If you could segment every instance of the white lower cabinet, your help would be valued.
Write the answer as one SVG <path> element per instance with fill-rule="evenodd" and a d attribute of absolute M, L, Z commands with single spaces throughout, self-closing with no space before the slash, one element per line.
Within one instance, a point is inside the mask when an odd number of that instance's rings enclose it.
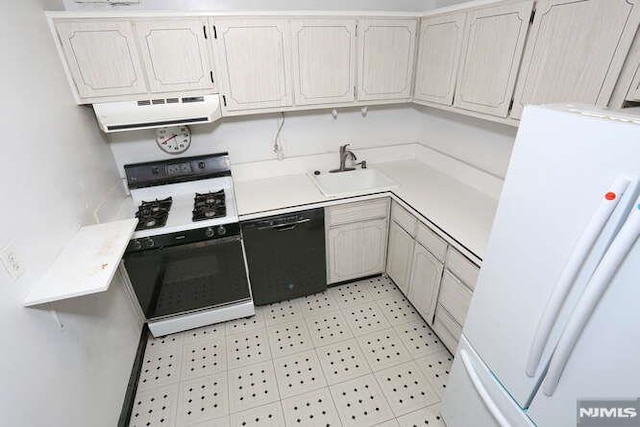
<path fill-rule="evenodd" d="M 390 277 L 402 291 L 407 296 L 409 287 L 409 273 L 411 265 L 414 243 L 413 237 L 399 226 L 395 221 L 392 221 L 389 230 L 389 248 L 387 268 L 387 273 Z"/>
<path fill-rule="evenodd" d="M 382 199 L 334 206 L 326 208 L 325 216 L 327 243 L 327 277 L 330 284 L 377 274 L 384 272 L 387 248 L 388 214 L 388 199 Z"/>
<path fill-rule="evenodd" d="M 389 248 L 387 258 L 387 274 L 396 284 L 421 315 L 432 327 L 443 343 L 454 354 L 456 350 L 480 268 L 449 245 L 430 228 L 394 201 L 391 211 L 391 221 L 389 231 Z M 405 231 L 408 227 L 411 232 Z"/>
<path fill-rule="evenodd" d="M 411 275 L 409 287 L 408 297 L 418 311 L 427 322 L 431 324 L 433 320 L 443 269 L 443 264 L 439 260 L 420 244 L 416 242 L 413 254 L 413 258 L 411 268 Z"/>

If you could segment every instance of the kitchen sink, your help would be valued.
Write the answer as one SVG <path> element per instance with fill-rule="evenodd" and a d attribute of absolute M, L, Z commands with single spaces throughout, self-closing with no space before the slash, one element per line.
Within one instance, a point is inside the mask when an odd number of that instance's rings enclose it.
<path fill-rule="evenodd" d="M 327 196 L 334 196 L 351 194 L 366 191 L 385 191 L 397 187 L 397 184 L 383 173 L 375 169 L 356 169 L 358 170 L 331 173 L 327 172 L 323 172 L 318 175 L 311 174 L 312 179 L 320 191 Z"/>

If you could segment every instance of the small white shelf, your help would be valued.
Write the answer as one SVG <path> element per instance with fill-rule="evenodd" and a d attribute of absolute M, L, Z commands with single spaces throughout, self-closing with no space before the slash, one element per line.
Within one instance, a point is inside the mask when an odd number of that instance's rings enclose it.
<path fill-rule="evenodd" d="M 29 293 L 24 302 L 25 307 L 106 291 L 110 284 L 138 221 L 136 218 L 82 227 L 77 232 L 72 240 L 63 250 L 42 278 Z"/>

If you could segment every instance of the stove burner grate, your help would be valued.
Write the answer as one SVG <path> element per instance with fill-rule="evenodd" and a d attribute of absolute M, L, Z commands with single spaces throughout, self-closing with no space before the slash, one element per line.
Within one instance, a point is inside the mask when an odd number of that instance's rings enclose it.
<path fill-rule="evenodd" d="M 172 203 L 172 198 L 169 197 L 165 199 L 152 201 L 142 201 L 135 215 L 139 220 L 136 231 L 144 230 L 162 227 L 166 224 L 168 216 Z"/>
<path fill-rule="evenodd" d="M 225 190 L 220 190 L 216 192 L 202 193 L 196 193 L 194 200 L 194 206 L 192 220 L 194 221 L 199 221 L 226 216 L 226 211 Z"/>

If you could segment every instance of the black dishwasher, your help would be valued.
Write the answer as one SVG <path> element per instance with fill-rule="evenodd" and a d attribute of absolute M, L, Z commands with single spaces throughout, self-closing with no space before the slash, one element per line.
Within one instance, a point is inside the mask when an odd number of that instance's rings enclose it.
<path fill-rule="evenodd" d="M 261 305 L 321 292 L 327 288 L 325 250 L 324 210 L 321 208 L 241 222 L 254 304 Z"/>

